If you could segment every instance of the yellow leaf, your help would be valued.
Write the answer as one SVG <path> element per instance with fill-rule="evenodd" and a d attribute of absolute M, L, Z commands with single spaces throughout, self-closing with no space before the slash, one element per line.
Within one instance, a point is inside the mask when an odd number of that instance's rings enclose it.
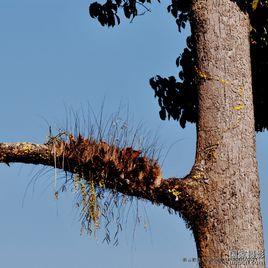
<path fill-rule="evenodd" d="M 252 9 L 255 11 L 256 10 L 259 3 L 259 0 L 253 0 L 252 5 Z"/>
<path fill-rule="evenodd" d="M 199 69 L 200 68 L 195 67 L 195 70 L 197 74 L 198 74 L 200 78 L 207 79 L 208 79 L 207 74 Z"/>
<path fill-rule="evenodd" d="M 244 108 L 244 104 L 242 104 L 240 105 L 234 106 L 233 109 L 236 110 L 240 110 Z"/>
<path fill-rule="evenodd" d="M 220 83 L 223 84 L 227 84 L 227 81 L 223 79 L 220 79 Z"/>

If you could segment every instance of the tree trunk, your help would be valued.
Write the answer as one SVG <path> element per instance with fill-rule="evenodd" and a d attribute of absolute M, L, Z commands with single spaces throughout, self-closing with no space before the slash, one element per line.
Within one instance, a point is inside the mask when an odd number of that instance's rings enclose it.
<path fill-rule="evenodd" d="M 196 80 L 198 84 L 199 115 L 197 127 L 198 134 L 196 160 L 191 173 L 182 180 L 174 178 L 166 180 L 162 178 L 160 167 L 156 162 L 130 147 L 123 148 L 101 141 L 83 138 L 80 134 L 76 137 L 70 134 L 62 133 L 49 139 L 47 143 L 42 145 L 27 143 L 0 143 L 0 163 L 18 162 L 47 165 L 72 173 L 84 180 L 98 188 L 111 190 L 127 195 L 145 199 L 154 203 L 163 204 L 177 211 L 187 222 L 194 234 L 201 268 L 244 267 L 265 267 L 264 258 L 264 247 L 260 209 L 259 181 L 256 158 L 255 137 L 249 37 L 250 27 L 248 15 L 241 10 L 233 0 L 192 0 L 191 23 L 196 53 Z M 85 218 L 90 222 L 92 217 L 91 209 Z M 89 197 L 96 195 L 94 191 L 87 193 Z M 92 205 L 89 198 L 88 206 Z"/>
<path fill-rule="evenodd" d="M 249 36 L 250 26 L 248 15 L 239 8 L 236 3 L 229 0 L 193 0 L 192 7 L 192 31 L 196 46 L 197 64 L 196 69 L 199 94 L 199 109 L 197 151 L 195 164 L 192 170 L 192 174 L 201 173 L 206 183 L 206 190 L 202 197 L 207 210 L 207 222 L 205 226 L 198 225 L 193 228 L 201 268 L 222 267 L 264 267 L 264 246 L 262 232 L 262 222 L 260 212 L 259 182 L 256 158 L 254 120 L 253 108 Z"/>

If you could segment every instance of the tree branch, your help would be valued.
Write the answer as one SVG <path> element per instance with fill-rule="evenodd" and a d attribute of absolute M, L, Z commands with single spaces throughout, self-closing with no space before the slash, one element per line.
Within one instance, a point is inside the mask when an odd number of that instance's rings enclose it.
<path fill-rule="evenodd" d="M 202 210 L 201 205 L 194 200 L 191 193 L 194 191 L 195 185 L 189 178 L 181 179 L 163 179 L 160 167 L 155 160 L 148 159 L 146 156 L 143 156 L 141 151 L 134 150 L 130 147 L 124 148 L 119 148 L 105 143 L 83 138 L 80 134 L 76 139 L 71 134 L 66 141 L 59 139 L 52 139 L 47 143 L 42 145 L 24 142 L 18 143 L 0 143 L 0 162 L 7 164 L 17 162 L 29 164 L 39 164 L 54 167 L 75 174 L 88 181 L 93 181 L 96 186 L 102 185 L 107 189 L 114 190 L 128 196 L 132 196 L 148 200 L 154 203 L 162 204 L 173 209 L 186 219 L 192 227 L 192 220 L 197 221 L 197 214 Z"/>

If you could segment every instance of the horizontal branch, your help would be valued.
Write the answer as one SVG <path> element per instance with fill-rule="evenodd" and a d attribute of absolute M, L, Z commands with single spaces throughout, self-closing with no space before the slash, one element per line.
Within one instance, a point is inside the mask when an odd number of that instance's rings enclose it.
<path fill-rule="evenodd" d="M 153 203 L 162 204 L 180 213 L 184 218 L 188 218 L 189 210 L 193 212 L 201 210 L 192 197 L 189 190 L 192 186 L 188 179 L 163 179 L 160 167 L 155 160 L 148 159 L 141 151 L 136 151 L 130 147 L 124 148 L 119 148 L 102 141 L 100 142 L 84 138 L 80 135 L 75 139 L 71 134 L 66 141 L 58 139 L 52 139 L 47 143 L 42 145 L 24 142 L 18 143 L 0 143 L 0 162 L 8 164 L 16 162 L 30 164 L 39 164 L 54 167 L 75 174 L 84 179 L 89 181 L 93 181 L 96 186 L 102 185 L 107 189 L 114 190 L 128 196 L 133 196 L 151 201 Z"/>

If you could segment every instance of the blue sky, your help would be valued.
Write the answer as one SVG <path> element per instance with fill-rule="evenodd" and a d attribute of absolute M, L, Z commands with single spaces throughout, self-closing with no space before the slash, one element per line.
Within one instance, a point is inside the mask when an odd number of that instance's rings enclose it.
<path fill-rule="evenodd" d="M 160 142 L 165 150 L 174 143 L 163 164 L 164 177 L 183 176 L 190 170 L 194 158 L 195 142 L 194 125 L 188 125 L 185 130 L 181 130 L 176 122 L 160 121 L 158 114 L 158 106 L 148 82 L 149 78 L 157 74 L 166 75 L 175 75 L 178 71 L 175 65 L 175 60 L 183 48 L 187 31 L 179 36 L 173 19 L 166 11 L 166 4 L 153 5 L 151 13 L 137 18 L 133 23 L 123 21 L 121 25 L 113 29 L 103 28 L 88 16 L 88 1 L 60 0 L 1 0 L 0 5 L 0 79 L 1 96 L 0 103 L 1 131 L 0 141 L 21 141 L 44 142 L 48 131 L 47 121 L 56 129 L 64 125 L 66 117 L 65 106 L 78 110 L 90 103 L 94 111 L 99 111 L 105 97 L 105 114 L 116 112 L 120 104 L 128 105 L 133 125 L 142 120 L 145 129 L 158 134 Z M 133 239 L 135 211 L 121 233 L 119 246 L 115 247 L 101 243 L 104 234 L 100 232 L 97 239 L 81 234 L 77 211 L 74 207 L 74 193 L 64 193 L 57 202 L 53 199 L 53 171 L 39 178 L 35 186 L 31 184 L 26 194 L 27 187 L 33 176 L 41 168 L 16 164 L 10 168 L 4 165 L 0 165 L 0 178 L 1 182 L 0 195 L 1 226 L 0 231 L 0 266 L 7 268 L 19 267 L 26 268 L 63 267 L 67 268 L 86 267 L 138 268 L 149 267 L 194 267 L 194 263 L 188 264 L 182 262 L 183 257 L 191 258 L 196 256 L 193 237 L 184 225 L 183 221 L 174 215 L 169 215 L 166 210 L 140 201 L 139 208 L 146 207 L 151 229 L 146 231 L 142 224 L 136 229 Z M 262 208 L 267 241 L 268 219 L 264 213 L 267 209 L 267 182 L 268 136 L 266 132 L 257 136 L 258 157 L 262 189 Z M 145 218 L 144 213 L 140 215 Z"/>

